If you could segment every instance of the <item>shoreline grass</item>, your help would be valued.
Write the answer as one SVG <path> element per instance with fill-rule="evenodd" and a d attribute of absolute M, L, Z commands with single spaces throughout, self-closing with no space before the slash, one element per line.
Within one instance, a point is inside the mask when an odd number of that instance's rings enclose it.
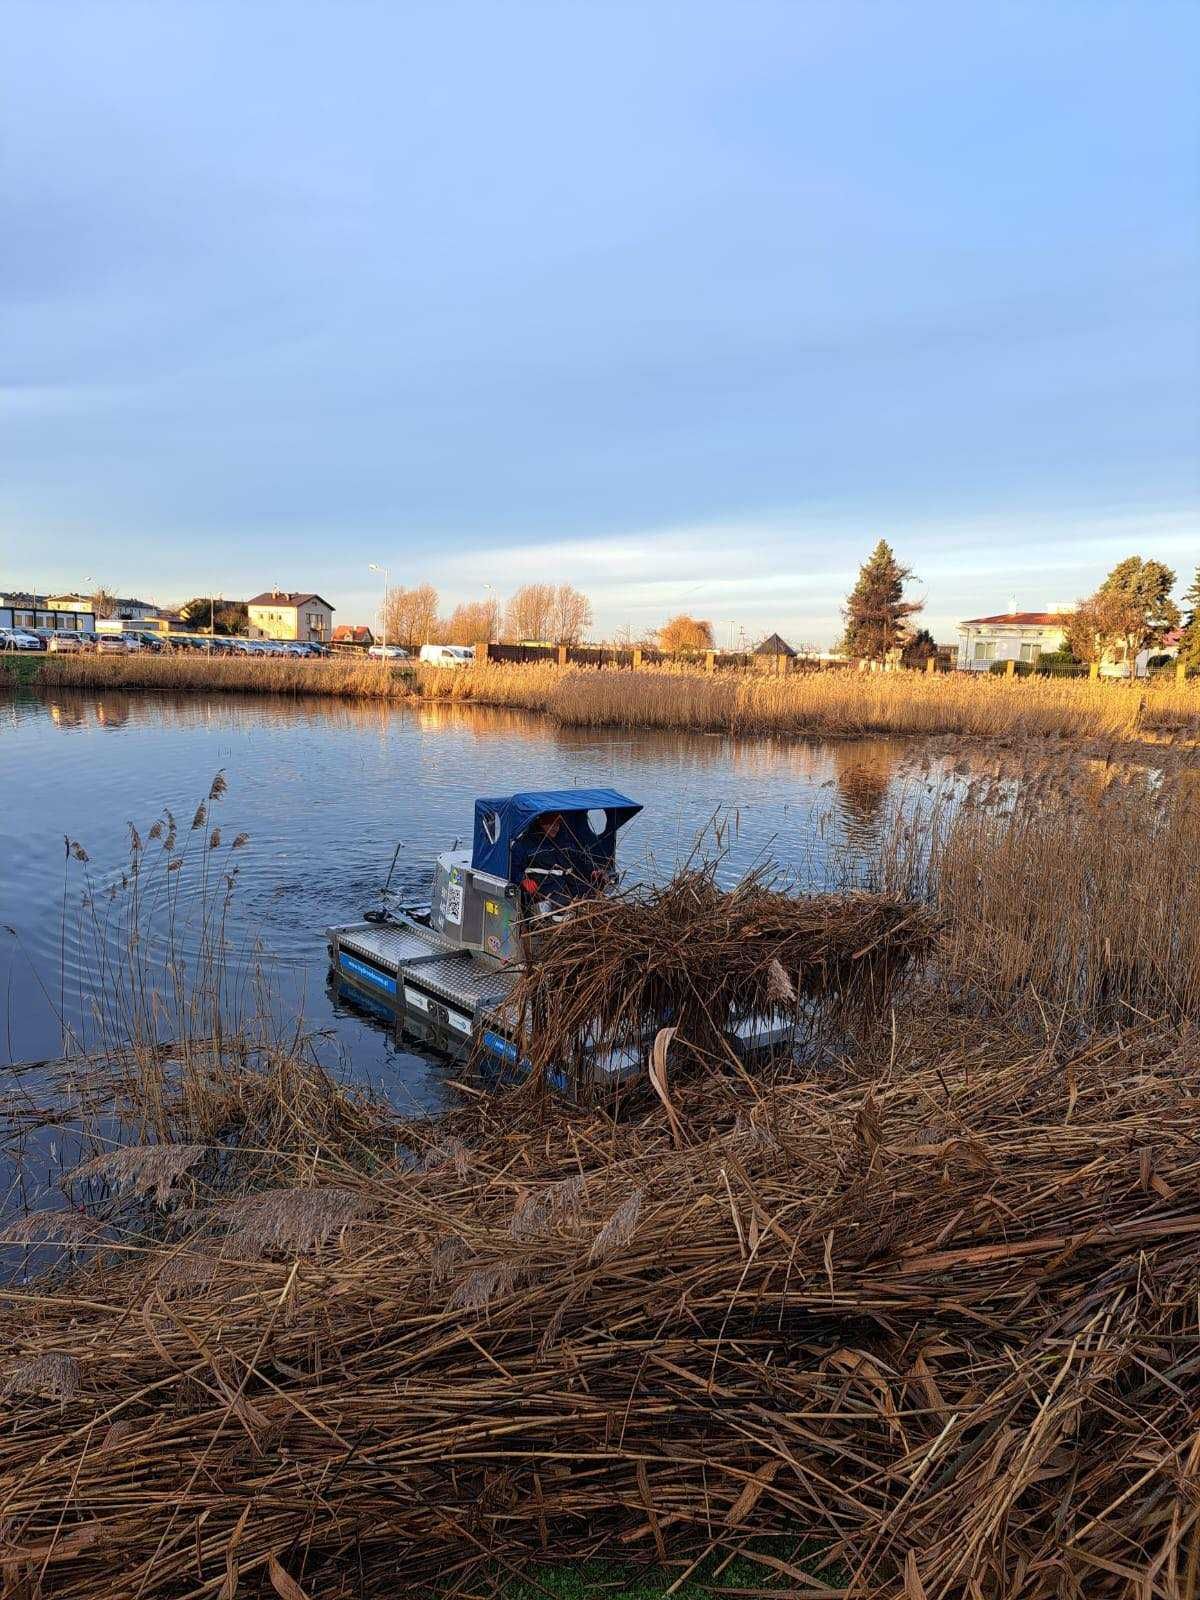
<path fill-rule="evenodd" d="M 41 661 L 32 682 L 36 689 L 62 688 L 268 694 L 280 696 L 440 701 L 527 710 L 576 728 L 624 727 L 722 734 L 846 738 L 882 735 L 1076 741 L 1200 743 L 1200 681 L 1128 683 L 956 674 L 823 672 L 780 677 L 653 668 L 640 671 L 489 663 L 456 670 L 372 661 L 112 656 L 81 655 Z M 23 677 L 32 670 L 21 663 L 14 673 Z"/>

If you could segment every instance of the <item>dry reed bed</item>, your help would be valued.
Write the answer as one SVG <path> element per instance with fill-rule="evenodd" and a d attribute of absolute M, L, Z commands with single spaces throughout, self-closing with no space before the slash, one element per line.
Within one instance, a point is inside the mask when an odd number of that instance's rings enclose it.
<path fill-rule="evenodd" d="M 1149 1028 L 1103 1037 L 1074 1052 L 1022 1046 L 995 1031 L 971 1045 L 912 1026 L 872 1084 L 702 1079 L 674 1085 L 673 1114 L 614 1124 L 600 1112 L 522 1121 L 508 1105 L 439 1131 L 414 1166 L 363 1166 L 358 1145 L 326 1132 L 288 1185 L 230 1200 L 203 1182 L 204 1147 L 185 1145 L 110 1173 L 161 1215 L 162 1239 L 134 1238 L 57 1285 L 9 1291 L 0 1312 L 7 1425 L 0 1443 L 0 1556 L 13 1592 L 78 1597 L 280 1592 L 327 1596 L 490 1592 L 482 1573 L 607 1549 L 674 1560 L 777 1530 L 814 1539 L 849 1577 L 832 1589 L 783 1564 L 777 1593 L 907 1597 L 1191 1595 L 1197 1566 L 1197 1250 L 1200 1228 L 1200 1114 L 1193 1036 Z"/>
<path fill-rule="evenodd" d="M 43 687 L 88 689 L 121 689 L 178 692 L 262 693 L 297 697 L 308 695 L 350 698 L 403 698 L 412 693 L 409 670 L 402 664 L 366 659 L 312 659 L 278 656 L 256 658 L 236 657 L 208 658 L 191 654 L 160 654 L 146 652 L 123 655 L 75 654 L 42 661 L 37 682 Z"/>
<path fill-rule="evenodd" d="M 651 668 L 639 671 L 490 665 L 453 672 L 427 671 L 420 679 L 422 693 L 433 697 L 529 707 L 571 726 L 625 726 L 727 733 L 847 737 L 882 734 L 975 736 L 1012 738 L 1132 740 L 1149 733 L 1194 738 L 1200 734 L 1200 683 L 1136 685 L 1034 678 L 1009 680 L 988 675 L 956 674 L 818 672 L 779 677 L 753 674 L 701 674 Z"/>
<path fill-rule="evenodd" d="M 360 661 L 82 655 L 44 663 L 39 682 L 62 687 L 107 687 L 404 699 L 408 695 L 538 711 L 568 726 L 623 726 L 724 733 L 850 737 L 880 734 L 1125 741 L 1150 735 L 1194 741 L 1200 736 L 1200 682 L 1135 684 L 960 674 L 817 672 L 778 677 L 753 674 L 706 674 L 666 667 L 625 670 L 488 663 L 455 670 Z"/>
<path fill-rule="evenodd" d="M 1084 1025 L 1115 1016 L 1200 1017 L 1200 772 L 1185 767 L 1161 784 L 1153 774 L 1123 779 L 1113 769 L 1093 768 L 1068 786 L 1052 768 L 1032 773 L 1020 798 L 989 805 L 985 797 L 991 780 L 979 778 L 969 787 L 964 805 L 923 832 L 901 821 L 907 839 L 890 849 L 892 880 L 925 879 L 945 929 L 939 961 L 947 982 L 1007 1002 L 1016 994 Z M 896 872 L 907 849 L 919 859 Z"/>

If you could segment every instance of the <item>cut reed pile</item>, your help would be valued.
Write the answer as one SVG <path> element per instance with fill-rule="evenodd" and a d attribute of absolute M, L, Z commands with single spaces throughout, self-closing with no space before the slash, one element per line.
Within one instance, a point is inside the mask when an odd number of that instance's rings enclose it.
<path fill-rule="evenodd" d="M 525 1052 L 539 1070 L 558 1063 L 584 1081 L 587 1050 L 647 1041 L 670 1020 L 657 1048 L 664 1052 L 673 1039 L 694 1053 L 728 1055 L 724 1031 L 745 1019 L 782 1020 L 810 1036 L 854 1017 L 885 1016 L 899 979 L 933 949 L 938 921 L 929 908 L 893 897 L 866 893 L 798 897 L 773 890 L 767 870 L 749 873 L 729 892 L 715 886 L 716 864 L 682 869 L 668 884 L 580 901 L 559 921 L 529 926 L 527 969 L 509 999 Z"/>
<path fill-rule="evenodd" d="M 491 1592 L 485 1574 L 606 1550 L 679 1561 L 776 1531 L 813 1538 L 849 1577 L 834 1590 L 775 1560 L 779 1595 L 928 1596 L 1191 1596 L 1198 1563 L 1200 1139 L 1194 1036 L 1148 1028 L 1099 1039 L 1072 1056 L 993 1033 L 968 1046 L 941 1026 L 899 1032 L 892 1065 L 872 1084 L 699 1079 L 674 1090 L 673 1115 L 615 1124 L 600 1112 L 523 1122 L 506 1103 L 447 1128 L 395 1130 L 426 1147 L 410 1167 L 367 1165 L 335 1140 L 319 1142 L 286 1186 L 231 1198 L 205 1186 L 200 1153 L 162 1155 L 158 1188 L 143 1174 L 141 1204 L 158 1208 L 161 1238 L 136 1237 L 59 1282 L 6 1292 L 0 1312 L 7 1425 L 0 1439 L 0 1556 L 11 1592 L 76 1597 L 278 1594 L 336 1596 Z"/>

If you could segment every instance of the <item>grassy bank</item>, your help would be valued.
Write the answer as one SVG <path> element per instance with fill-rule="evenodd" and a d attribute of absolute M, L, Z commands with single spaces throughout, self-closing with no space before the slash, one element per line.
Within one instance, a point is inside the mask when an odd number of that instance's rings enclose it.
<path fill-rule="evenodd" d="M 1200 739 L 1200 680 L 1144 684 L 972 675 L 818 673 L 779 677 L 700 673 L 652 668 L 637 672 L 533 665 L 486 664 L 457 671 L 365 661 L 256 660 L 84 655 L 39 662 L 37 681 L 45 687 L 106 688 L 401 699 L 412 696 L 531 710 L 573 727 L 624 727 L 756 735 L 858 736 L 887 735 L 1126 741 L 1149 737 L 1194 742 Z"/>
<path fill-rule="evenodd" d="M 37 680 L 40 674 L 41 657 L 30 653 L 6 652 L 0 655 L 0 688 L 31 684 Z"/>

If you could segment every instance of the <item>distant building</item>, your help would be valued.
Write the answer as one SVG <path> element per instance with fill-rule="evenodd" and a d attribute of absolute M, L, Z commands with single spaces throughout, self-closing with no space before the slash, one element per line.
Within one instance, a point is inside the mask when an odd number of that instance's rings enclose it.
<path fill-rule="evenodd" d="M 332 643 L 336 646 L 367 648 L 374 644 L 374 637 L 371 629 L 364 625 L 340 625 L 334 628 L 332 635 Z"/>
<path fill-rule="evenodd" d="M 777 633 L 773 633 L 765 639 L 756 647 L 754 652 L 755 656 L 795 658 L 797 652 Z"/>
<path fill-rule="evenodd" d="M 1005 613 L 965 620 L 958 625 L 959 639 L 957 665 L 960 670 L 989 671 L 993 662 L 1016 661 L 1035 665 L 1041 654 L 1061 651 L 1066 645 L 1066 624 L 1073 607 L 1063 605 L 1036 612 L 1011 610 Z"/>
<path fill-rule="evenodd" d="M 22 591 L 0 592 L 0 627 L 11 627 L 34 630 L 93 632 L 95 627 L 95 619 L 89 600 L 83 599 L 81 605 L 64 608 L 59 599 Z"/>
<path fill-rule="evenodd" d="M 1136 654 L 1134 660 L 1134 675 L 1139 678 L 1148 676 L 1152 659 L 1158 665 L 1177 660 L 1182 638 L 1182 629 L 1174 629 L 1165 634 L 1161 642 Z M 1125 647 L 1118 645 L 1106 651 L 1101 659 L 1099 671 L 1102 677 L 1125 678 L 1129 676 Z"/>
<path fill-rule="evenodd" d="M 161 608 L 154 603 L 131 597 L 114 597 L 111 602 L 112 606 L 111 616 L 123 621 L 138 622 L 161 615 Z M 65 610 L 93 610 L 93 597 L 79 594 L 67 594 L 48 598 L 49 606 Z"/>
<path fill-rule="evenodd" d="M 333 632 L 332 619 L 334 608 L 318 594 L 271 590 L 255 596 L 247 602 L 250 636 L 295 641 L 326 643 L 331 640 Z"/>

